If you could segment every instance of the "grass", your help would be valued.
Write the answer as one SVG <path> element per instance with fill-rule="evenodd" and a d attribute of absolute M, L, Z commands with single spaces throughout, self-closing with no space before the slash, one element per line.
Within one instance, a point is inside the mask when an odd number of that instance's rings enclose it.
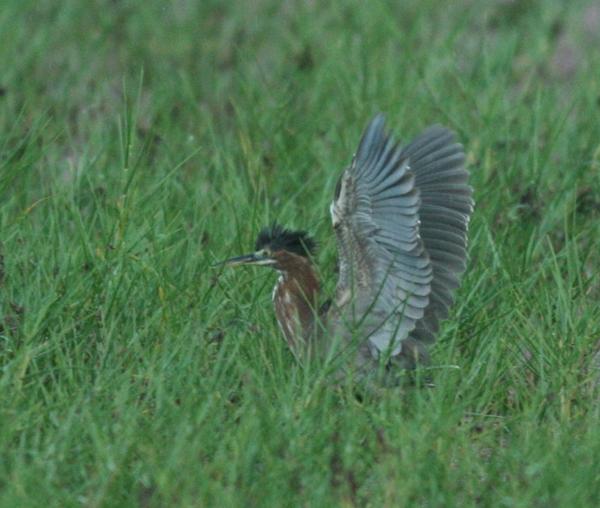
<path fill-rule="evenodd" d="M 0 506 L 17 506 L 597 506 L 600 502 L 600 412 L 593 356 L 600 338 L 600 144 L 598 58 L 598 8 L 581 1 L 467 2 L 441 8 L 438 2 L 286 2 L 27 2 L 7 0 L 0 12 L 0 233 L 3 260 L 0 281 Z M 327 291 L 333 291 L 335 251 L 327 210 L 338 173 L 348 163 L 365 122 L 377 111 L 385 111 L 395 132 L 405 140 L 436 121 L 452 127 L 466 146 L 477 204 L 470 235 L 470 264 L 453 313 L 432 353 L 435 388 L 388 389 L 356 399 L 351 384 L 333 389 L 317 371 L 299 368 L 281 338 L 269 303 L 274 274 L 256 268 L 221 273 L 209 267 L 216 260 L 249 250 L 259 227 L 276 219 L 289 226 L 308 228 L 320 242 L 319 262 Z"/>

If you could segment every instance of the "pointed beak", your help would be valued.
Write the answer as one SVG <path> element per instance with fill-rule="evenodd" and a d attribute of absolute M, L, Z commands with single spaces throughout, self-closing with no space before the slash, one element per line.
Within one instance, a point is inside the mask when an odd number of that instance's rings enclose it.
<path fill-rule="evenodd" d="M 226 266 L 235 266 L 248 264 L 259 265 L 270 265 L 276 263 L 273 259 L 265 256 L 258 253 L 253 253 L 249 254 L 235 257 L 216 263 L 212 265 L 213 267 L 225 265 Z"/>

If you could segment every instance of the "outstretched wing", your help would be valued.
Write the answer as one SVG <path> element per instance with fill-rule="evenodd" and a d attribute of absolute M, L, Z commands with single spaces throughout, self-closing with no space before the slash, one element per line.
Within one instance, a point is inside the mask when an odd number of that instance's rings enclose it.
<path fill-rule="evenodd" d="M 401 341 L 410 337 L 413 341 L 405 343 L 414 349 L 414 340 L 424 344 L 433 342 L 441 320 L 446 318 L 466 263 L 467 228 L 473 208 L 472 190 L 468 183 L 469 174 L 464 167 L 465 158 L 463 146 L 456 142 L 452 132 L 440 126 L 431 127 L 404 148 L 398 147 L 384 131 L 384 117 L 378 114 L 365 131 L 352 165 L 341 175 L 331 207 L 332 218 L 338 243 L 340 275 L 336 291 L 336 304 L 341 310 L 345 307 L 368 315 L 368 332 L 370 349 L 373 354 L 389 350 L 393 356 L 401 351 Z M 350 301 L 359 302 L 352 307 Z"/>
<path fill-rule="evenodd" d="M 331 207 L 332 219 L 337 238 L 340 272 L 336 293 L 336 304 L 343 316 L 352 314 L 354 320 L 365 320 L 370 350 L 374 356 L 386 351 L 393 355 L 400 352 L 402 340 L 406 339 L 425 314 L 430 298 L 433 268 L 419 233 L 419 210 L 421 203 L 415 177 L 401 148 L 384 132 L 384 116 L 378 115 L 369 125 L 363 135 L 357 152 L 350 167 L 341 175 Z"/>
<path fill-rule="evenodd" d="M 411 333 L 412 337 L 425 343 L 433 343 L 441 321 L 447 317 L 449 309 L 453 302 L 453 293 L 459 285 L 460 279 L 466 267 L 468 225 L 473 208 L 472 189 L 468 184 L 469 172 L 464 168 L 465 158 L 463 146 L 455 141 L 454 133 L 440 126 L 431 126 L 402 150 L 401 157 L 407 159 L 415 176 L 415 184 L 420 193 L 421 203 L 419 210 L 420 234 L 432 264 L 433 274 L 429 304 L 422 319 L 418 321 L 415 330 Z"/>

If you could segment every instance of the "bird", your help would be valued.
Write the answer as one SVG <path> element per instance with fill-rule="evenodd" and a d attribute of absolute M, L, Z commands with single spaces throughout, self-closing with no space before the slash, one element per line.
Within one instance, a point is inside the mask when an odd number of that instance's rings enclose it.
<path fill-rule="evenodd" d="M 447 318 L 466 266 L 468 226 L 474 207 L 473 193 L 465 163 L 465 150 L 451 130 L 439 125 L 430 126 L 404 147 L 387 131 L 385 116 L 380 113 L 373 118 L 364 131 L 350 164 L 340 173 L 329 210 L 337 246 L 339 275 L 333 298 L 322 303 L 321 286 L 315 265 L 316 242 L 306 231 L 289 229 L 276 223 L 261 229 L 256 240 L 254 252 L 217 263 L 226 266 L 253 265 L 272 268 L 279 274 L 272 295 L 276 318 L 287 344 L 298 359 L 331 356 L 332 349 L 345 358 L 343 369 L 366 375 L 384 365 L 385 371 L 410 369 L 430 363 L 428 348 L 434 343 L 442 321 Z"/>

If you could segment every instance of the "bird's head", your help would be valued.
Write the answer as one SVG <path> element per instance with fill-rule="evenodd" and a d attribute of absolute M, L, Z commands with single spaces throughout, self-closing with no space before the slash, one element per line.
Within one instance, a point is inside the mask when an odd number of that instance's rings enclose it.
<path fill-rule="evenodd" d="M 261 230 L 255 242 L 255 249 L 253 253 L 231 258 L 220 263 L 229 266 L 245 265 L 249 264 L 261 266 L 268 266 L 281 271 L 288 271 L 299 265 L 303 265 L 310 262 L 310 258 L 314 253 L 316 246 L 314 240 L 304 231 L 291 231 L 278 224 L 274 224 Z"/>

